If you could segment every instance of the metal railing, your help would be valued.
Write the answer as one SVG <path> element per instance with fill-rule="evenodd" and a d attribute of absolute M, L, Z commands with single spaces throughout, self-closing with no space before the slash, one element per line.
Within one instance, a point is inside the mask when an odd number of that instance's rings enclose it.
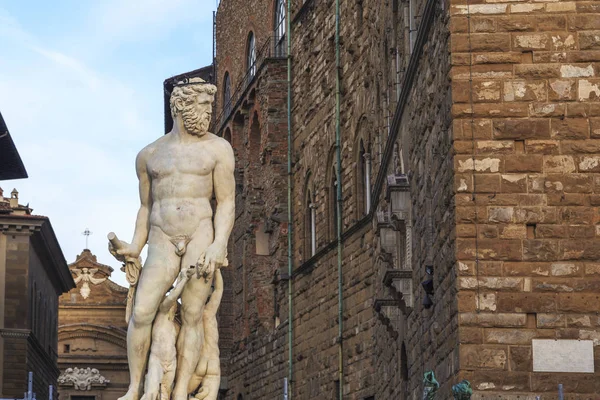
<path fill-rule="evenodd" d="M 235 90 L 231 95 L 228 102 L 222 106 L 222 110 L 215 120 L 215 131 L 219 132 L 232 113 L 237 107 L 239 102 L 246 91 L 260 71 L 265 61 L 269 59 L 285 59 L 287 56 L 287 51 L 285 37 L 278 37 L 274 36 L 268 38 L 257 51 L 256 58 L 253 64 L 249 66 L 244 76 L 238 84 Z"/>

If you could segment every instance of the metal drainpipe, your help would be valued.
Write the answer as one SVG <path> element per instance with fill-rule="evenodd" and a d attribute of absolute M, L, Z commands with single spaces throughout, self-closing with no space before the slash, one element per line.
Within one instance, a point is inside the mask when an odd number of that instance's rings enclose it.
<path fill-rule="evenodd" d="M 366 153 L 363 155 L 365 164 L 365 193 L 366 195 L 365 214 L 369 213 L 371 206 L 371 157 L 370 153 Z"/>
<path fill-rule="evenodd" d="M 341 148 L 340 109 L 341 64 L 340 59 L 340 1 L 336 0 L 335 5 L 335 40 L 336 62 L 336 72 L 335 117 L 337 165 L 337 251 L 338 276 L 338 323 L 339 373 L 339 399 L 343 400 L 343 379 L 344 375 L 343 364 L 343 285 L 342 262 L 342 186 L 341 159 Z"/>
<path fill-rule="evenodd" d="M 292 64 L 291 55 L 291 0 L 286 0 L 287 11 L 286 19 L 287 53 L 287 117 L 288 143 L 287 167 L 288 177 L 288 202 L 287 206 L 288 210 L 288 389 L 288 400 L 293 398 L 293 334 L 293 284 L 292 280 L 293 266 L 293 227 L 292 204 L 292 138 L 291 115 L 292 90 L 291 77 L 291 68 Z"/>

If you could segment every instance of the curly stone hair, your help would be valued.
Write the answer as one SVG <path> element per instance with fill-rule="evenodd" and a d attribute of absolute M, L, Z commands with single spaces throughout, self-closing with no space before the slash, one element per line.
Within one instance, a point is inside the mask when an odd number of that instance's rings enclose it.
<path fill-rule="evenodd" d="M 192 78 L 186 81 L 176 83 L 170 98 L 170 104 L 171 112 L 173 117 L 185 107 L 194 104 L 199 95 L 204 94 L 208 95 L 214 98 L 214 95 L 217 90 L 216 86 L 208 83 L 200 78 Z"/>

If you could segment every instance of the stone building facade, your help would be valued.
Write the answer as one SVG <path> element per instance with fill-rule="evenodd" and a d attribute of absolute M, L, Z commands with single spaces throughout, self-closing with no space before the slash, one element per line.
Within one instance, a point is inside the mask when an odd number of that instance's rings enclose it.
<path fill-rule="evenodd" d="M 581 1 L 411 0 L 368 1 L 339 0 L 339 20 L 336 16 L 336 1 L 292 0 L 289 21 L 285 20 L 287 4 L 280 0 L 221 0 L 216 16 L 215 78 L 218 88 L 214 131 L 231 141 L 237 158 L 236 223 L 230 245 L 231 267 L 225 271 L 228 284 L 221 321 L 228 399 L 269 399 L 282 397 L 287 377 L 292 399 L 421 399 L 423 373 L 433 369 L 440 384 L 439 398 L 451 398 L 451 386 L 468 378 L 478 398 L 554 398 L 560 382 L 569 398 L 590 399 L 600 394 L 600 324 L 599 320 L 600 196 L 600 11 L 599 2 Z M 542 361 L 549 351 L 543 339 L 554 339 L 559 346 L 589 346 L 588 351 L 565 356 L 557 370 Z M 291 94 L 288 110 L 288 34 L 290 38 Z"/>
<path fill-rule="evenodd" d="M 117 284 L 110 279 L 113 270 L 110 266 L 99 263 L 90 250 L 84 249 L 74 262 L 68 265 L 77 286 L 59 298 L 58 347 L 58 364 L 61 374 L 58 381 L 58 392 L 60 400 L 115 400 L 126 392 L 129 384 L 126 344 L 127 325 L 125 318 L 128 289 Z"/>
<path fill-rule="evenodd" d="M 56 387 L 59 371 L 57 367 L 57 347 L 58 299 L 61 294 L 70 290 L 74 285 L 65 260 L 49 220 L 46 216 L 33 215 L 31 208 L 19 204 L 18 192 L 13 189 L 9 198 L 5 198 L 0 188 L 0 398 L 21 398 L 27 390 L 28 372 L 33 372 L 33 391 L 37 393 L 38 398 L 49 398 L 49 385 Z"/>

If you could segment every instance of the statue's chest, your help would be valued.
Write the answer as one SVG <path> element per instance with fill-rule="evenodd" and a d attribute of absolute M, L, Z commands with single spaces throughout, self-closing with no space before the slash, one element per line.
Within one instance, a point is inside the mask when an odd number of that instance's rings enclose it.
<path fill-rule="evenodd" d="M 206 175 L 211 173 L 214 167 L 215 161 L 207 151 L 197 146 L 192 146 L 183 148 L 179 147 L 165 147 L 155 152 L 148 162 L 148 172 L 153 179 L 180 173 L 199 175 Z"/>

